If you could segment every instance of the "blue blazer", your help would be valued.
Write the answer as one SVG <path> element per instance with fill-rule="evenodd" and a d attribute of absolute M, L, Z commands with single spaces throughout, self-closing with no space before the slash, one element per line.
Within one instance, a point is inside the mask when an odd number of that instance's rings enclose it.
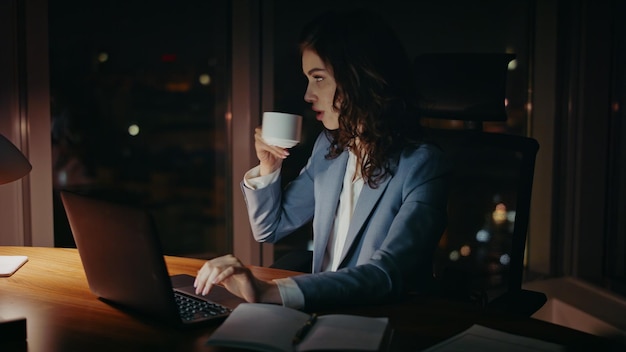
<path fill-rule="evenodd" d="M 445 228 L 447 200 L 446 174 L 447 169 L 439 148 L 425 143 L 418 147 L 406 148 L 392 164 L 391 173 L 375 188 L 371 188 L 365 183 L 357 202 L 349 228 L 340 266 L 336 272 L 322 272 L 322 263 L 335 216 L 347 163 L 348 153 L 343 153 L 335 159 L 325 159 L 331 142 L 323 131 L 316 141 L 309 160 L 298 176 L 283 189 L 279 180 L 261 189 L 253 190 L 241 185 L 247 206 L 253 235 L 257 241 L 275 243 L 312 220 L 314 244 L 312 273 L 292 277 L 304 294 L 306 310 L 325 308 L 331 305 L 362 304 L 380 303 L 398 299 L 407 292 L 419 291 L 432 280 L 432 264 L 434 250 Z"/>

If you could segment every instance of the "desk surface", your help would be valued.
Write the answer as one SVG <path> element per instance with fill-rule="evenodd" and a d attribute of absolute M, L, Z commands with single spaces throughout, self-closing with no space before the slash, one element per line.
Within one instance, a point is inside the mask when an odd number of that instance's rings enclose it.
<path fill-rule="evenodd" d="M 217 351 L 218 349 L 205 346 L 205 342 L 217 325 L 207 325 L 189 330 L 184 330 L 148 323 L 113 307 L 96 298 L 89 290 L 78 252 L 74 249 L 22 247 L 0 247 L 0 255 L 27 255 L 30 260 L 11 277 L 0 278 L 0 320 L 10 320 L 21 317 L 27 318 L 27 350 L 31 352 L 48 351 L 125 351 L 129 350 L 176 351 Z M 360 308 L 347 308 L 341 312 L 374 316 L 388 316 L 395 331 L 392 349 L 399 351 L 417 351 L 441 341 L 477 324 L 565 345 L 577 350 L 596 349 L 606 343 L 603 339 L 567 328 L 529 318 L 514 318 L 498 316 L 486 316 L 476 309 L 457 302 L 421 298 L 413 301 L 400 304 Z M 165 256 L 170 274 L 195 274 L 204 261 L 197 259 Z M 250 267 L 254 274 L 263 279 L 270 279 L 289 276 L 297 273 L 282 270 L 258 267 Z"/>

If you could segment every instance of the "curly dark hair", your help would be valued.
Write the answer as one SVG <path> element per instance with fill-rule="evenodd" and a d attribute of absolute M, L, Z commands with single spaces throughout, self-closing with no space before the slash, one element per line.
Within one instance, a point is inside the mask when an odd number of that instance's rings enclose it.
<path fill-rule="evenodd" d="M 348 148 L 354 148 L 357 137 L 359 142 L 357 155 L 360 159 L 361 173 L 370 187 L 375 188 L 388 173 L 391 161 L 408 145 L 416 145 L 420 143 L 422 135 L 416 101 L 415 87 L 411 63 L 402 44 L 391 28 L 376 14 L 363 10 L 346 12 L 328 12 L 317 18 L 305 27 L 301 35 L 300 44 L 300 51 L 313 50 L 332 70 L 337 86 L 334 98 L 334 105 L 339 107 L 339 129 L 327 132 L 332 144 L 326 158 L 335 158 Z"/>

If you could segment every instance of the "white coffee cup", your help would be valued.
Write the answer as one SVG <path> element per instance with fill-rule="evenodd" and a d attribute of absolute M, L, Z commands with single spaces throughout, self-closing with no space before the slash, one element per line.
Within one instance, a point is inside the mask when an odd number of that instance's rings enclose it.
<path fill-rule="evenodd" d="M 268 144 L 285 148 L 290 148 L 299 143 L 301 138 L 302 116 L 294 114 L 278 112 L 263 112 L 262 131 L 262 139 Z"/>

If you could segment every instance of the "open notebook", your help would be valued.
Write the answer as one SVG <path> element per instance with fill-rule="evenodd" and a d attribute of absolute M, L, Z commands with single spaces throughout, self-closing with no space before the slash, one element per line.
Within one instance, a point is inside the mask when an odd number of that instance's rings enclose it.
<path fill-rule="evenodd" d="M 243 303 L 237 307 L 227 319 L 217 328 L 207 341 L 208 345 L 231 347 L 257 351 L 289 352 L 320 351 L 384 351 L 388 349 L 392 331 L 389 326 L 387 317 L 371 317 L 343 314 L 332 314 L 317 316 L 283 306 L 259 303 Z"/>

